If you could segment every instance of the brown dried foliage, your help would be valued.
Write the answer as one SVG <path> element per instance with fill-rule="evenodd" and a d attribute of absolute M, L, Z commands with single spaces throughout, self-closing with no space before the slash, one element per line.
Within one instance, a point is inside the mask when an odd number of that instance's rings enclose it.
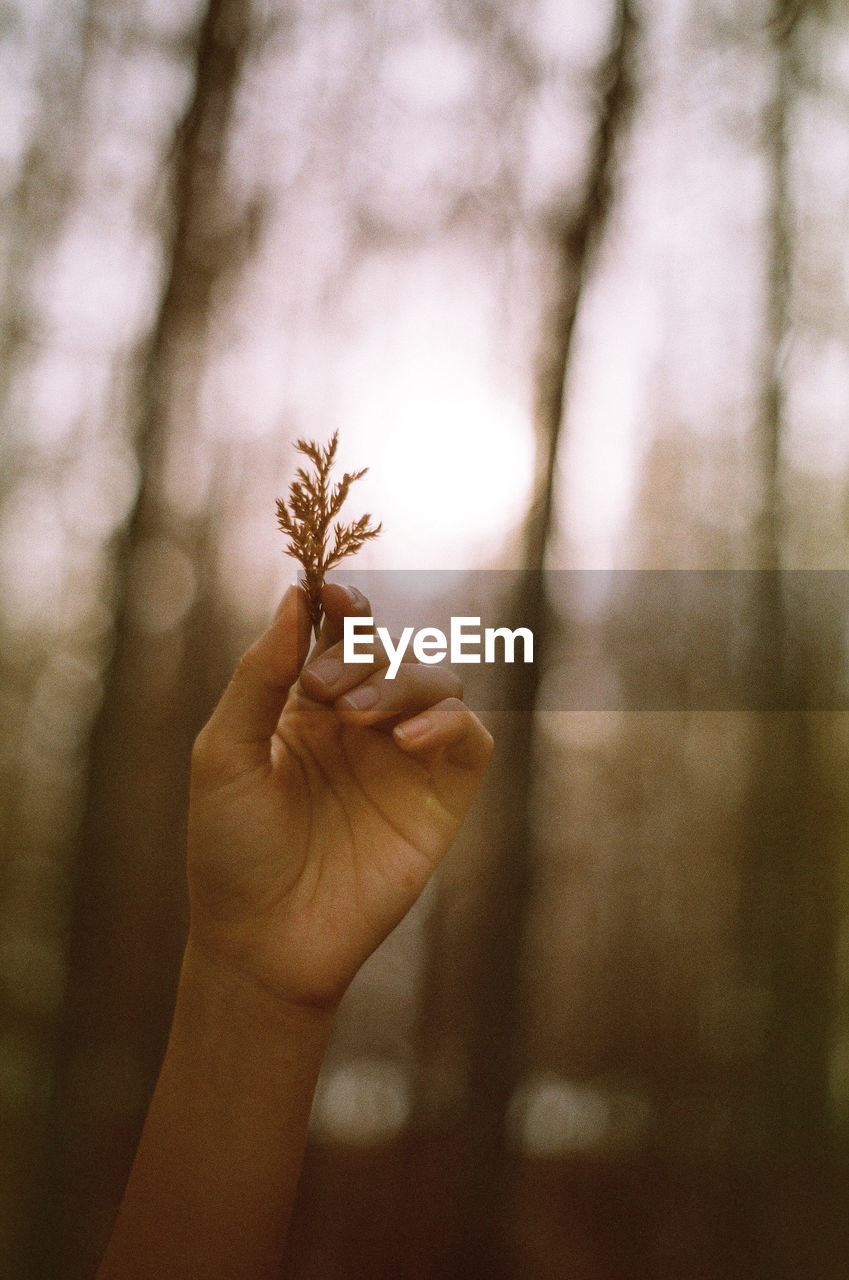
<path fill-rule="evenodd" d="M 370 525 L 371 517 L 368 513 L 346 526 L 336 519 L 347 497 L 351 485 L 366 473 L 367 468 L 352 473 L 344 472 L 340 481 L 330 485 L 330 475 L 338 445 L 338 432 L 334 432 L 328 444 L 323 449 L 313 441 L 298 439 L 295 448 L 312 462 L 312 473 L 300 466 L 289 488 L 288 504 L 277 498 L 277 517 L 280 528 L 288 536 L 287 551 L 299 561 L 303 568 L 303 584 L 314 634 L 317 639 L 322 619 L 320 595 L 327 571 L 333 568 L 344 558 L 355 553 L 367 541 L 379 536 L 383 524 Z"/>

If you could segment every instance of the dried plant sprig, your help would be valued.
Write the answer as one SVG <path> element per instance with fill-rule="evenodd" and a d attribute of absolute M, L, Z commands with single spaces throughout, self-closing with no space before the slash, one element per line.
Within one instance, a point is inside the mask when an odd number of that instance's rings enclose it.
<path fill-rule="evenodd" d="M 318 638 L 322 617 L 320 595 L 326 572 L 381 533 L 382 523 L 372 526 L 370 513 L 347 525 L 335 519 L 346 499 L 351 485 L 366 474 L 367 468 L 351 473 L 345 472 L 339 481 L 331 485 L 330 476 L 338 445 L 338 430 L 323 449 L 313 441 L 298 439 L 294 447 L 312 463 L 312 471 L 299 467 L 289 489 L 288 504 L 277 498 L 277 517 L 280 528 L 288 536 L 287 551 L 301 562 L 304 572 L 304 585 L 309 615 L 314 634 Z"/>

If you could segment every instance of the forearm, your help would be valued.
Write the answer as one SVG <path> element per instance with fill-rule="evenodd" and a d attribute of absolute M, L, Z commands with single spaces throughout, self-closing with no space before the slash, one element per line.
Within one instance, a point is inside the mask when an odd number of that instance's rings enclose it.
<path fill-rule="evenodd" d="M 200 1276 L 207 1280 L 259 1280 L 278 1275 L 302 1159 L 313 1092 L 331 1026 L 329 1011 L 291 1008 L 211 962 L 190 945 L 185 955 L 170 1040 L 122 1205 L 98 1280 L 179 1280 Z"/>

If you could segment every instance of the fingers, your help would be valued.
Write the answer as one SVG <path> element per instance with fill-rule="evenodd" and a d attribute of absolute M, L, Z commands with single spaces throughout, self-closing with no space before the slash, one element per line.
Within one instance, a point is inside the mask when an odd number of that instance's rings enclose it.
<path fill-rule="evenodd" d="M 345 663 L 342 639 L 345 616 L 372 617 L 370 602 L 354 588 L 330 584 L 322 590 L 325 620 L 320 638 L 300 674 L 299 687 L 310 700 L 332 705 L 335 712 L 346 723 L 389 727 L 394 723 L 393 738 L 400 748 L 428 765 L 439 759 L 475 775 L 483 772 L 493 750 L 493 739 L 481 722 L 462 701 L 462 681 L 451 668 L 421 664 L 406 650 L 393 680 L 388 678 L 389 656 L 375 637 L 369 662 Z"/>
<path fill-rule="evenodd" d="M 425 667 L 406 651 L 394 677 L 387 676 L 389 658 L 380 641 L 374 640 L 372 655 L 367 662 L 345 663 L 342 643 L 335 645 L 315 659 L 311 658 L 301 673 L 300 686 L 308 697 L 320 702 L 333 703 L 336 711 L 346 720 L 369 724 L 403 714 L 408 716 L 445 696 L 462 696 L 462 684 L 458 676 L 448 668 Z"/>
<path fill-rule="evenodd" d="M 343 630 L 345 617 L 372 617 L 371 605 L 365 596 L 353 587 L 328 584 L 322 590 L 322 601 L 326 614 L 320 637 L 313 648 L 301 673 L 299 686 L 310 699 L 326 703 L 333 702 L 375 673 L 385 669 L 389 663 L 389 656 L 377 636 L 370 642 L 371 655 L 368 661 L 344 662 Z M 416 662 L 408 648 L 402 656 L 402 665 Z M 456 693 L 458 689 L 452 688 L 449 692 Z M 368 638 L 360 635 L 358 641 Z"/>
<path fill-rule="evenodd" d="M 270 627 L 243 656 L 204 732 L 224 744 L 235 747 L 247 744 L 268 743 L 276 727 L 289 690 L 296 679 L 308 648 L 310 626 L 304 593 L 298 586 L 292 586 L 286 592 Z"/>
<path fill-rule="evenodd" d="M 428 764 L 441 757 L 457 768 L 475 773 L 482 773 L 490 758 L 493 748 L 493 739 L 481 722 L 462 701 L 454 697 L 448 697 L 419 714 L 396 725 L 392 733 L 396 744 L 408 754 L 426 760 Z"/>
<path fill-rule="evenodd" d="M 333 706 L 339 716 L 348 722 L 360 724 L 375 724 L 392 720 L 407 719 L 446 698 L 460 699 L 462 695 L 462 681 L 450 668 L 426 667 L 413 661 L 402 665 L 393 680 L 386 678 L 386 668 L 381 669 L 337 699 Z"/>

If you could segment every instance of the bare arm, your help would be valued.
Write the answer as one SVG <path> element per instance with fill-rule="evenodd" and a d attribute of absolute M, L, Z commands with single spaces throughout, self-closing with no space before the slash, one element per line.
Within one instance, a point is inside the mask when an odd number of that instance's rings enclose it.
<path fill-rule="evenodd" d="M 342 616 L 369 612 L 368 602 L 336 586 L 325 588 L 327 623 L 306 668 L 300 668 L 310 627 L 301 591 L 289 591 L 272 626 L 243 659 L 212 718 L 198 739 L 193 761 L 188 856 L 191 922 L 169 1043 L 123 1202 L 98 1280 L 256 1280 L 278 1276 L 303 1154 L 313 1092 L 336 1007 L 357 969 L 412 905 L 461 823 L 488 761 L 492 738 L 458 698 L 459 682 L 449 671 L 405 662 L 394 681 L 385 680 L 385 665 L 346 667 L 340 662 Z M 375 690 L 371 706 L 358 708 L 344 699 L 353 688 Z"/>
<path fill-rule="evenodd" d="M 169 1280 L 186 1277 L 277 1277 L 304 1148 L 311 1100 L 332 1017 L 323 1011 L 281 1006 L 232 971 L 216 967 L 191 948 L 184 961 L 170 1039 L 116 1227 L 98 1276 L 103 1280 Z"/>

